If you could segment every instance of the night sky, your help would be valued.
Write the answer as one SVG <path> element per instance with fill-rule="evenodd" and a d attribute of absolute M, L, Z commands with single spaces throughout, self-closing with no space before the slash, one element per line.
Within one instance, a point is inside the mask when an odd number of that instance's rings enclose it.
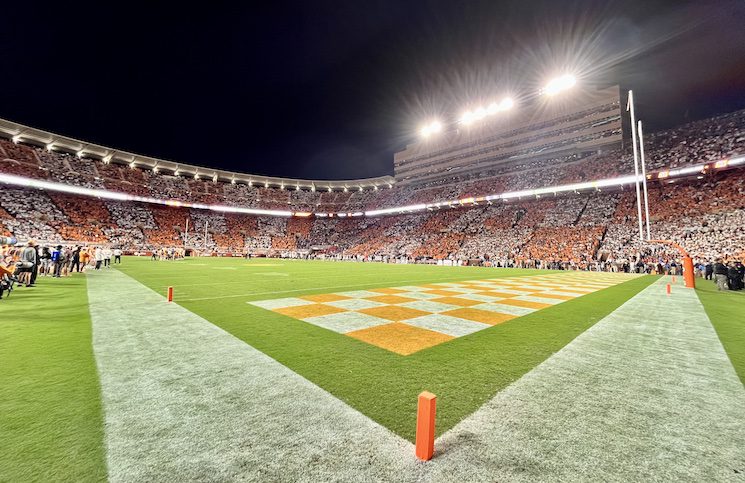
<path fill-rule="evenodd" d="M 78 2 L 14 2 L 3 6 L 0 22 L 0 117 L 111 147 L 187 163 L 267 175 L 322 179 L 341 179 L 392 174 L 392 153 L 413 140 L 422 121 L 436 117 L 446 121 L 477 100 L 535 92 L 552 75 L 577 72 L 583 89 L 619 83 L 635 90 L 638 114 L 652 131 L 745 106 L 745 1 L 721 1 L 482 1 L 314 1 L 233 5 L 218 2 L 176 3 L 100 2 L 86 6 Z"/>

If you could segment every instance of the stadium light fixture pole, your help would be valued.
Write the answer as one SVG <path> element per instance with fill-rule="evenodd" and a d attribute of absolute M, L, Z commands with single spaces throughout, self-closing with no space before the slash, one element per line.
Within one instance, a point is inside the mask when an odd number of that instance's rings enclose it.
<path fill-rule="evenodd" d="M 639 147 L 642 172 L 642 179 L 644 199 L 645 215 L 647 241 L 651 240 L 650 229 L 650 224 L 649 205 L 647 184 L 646 167 L 643 136 L 642 122 L 640 119 L 637 126 Z"/>
<path fill-rule="evenodd" d="M 642 213 L 641 198 L 639 178 L 639 162 L 637 144 L 636 124 L 633 97 L 633 91 L 629 90 L 628 94 L 627 109 L 630 113 L 632 134 L 633 156 L 634 160 L 635 174 L 636 182 L 635 180 L 637 202 L 638 220 L 640 242 L 644 242 L 643 232 Z"/>

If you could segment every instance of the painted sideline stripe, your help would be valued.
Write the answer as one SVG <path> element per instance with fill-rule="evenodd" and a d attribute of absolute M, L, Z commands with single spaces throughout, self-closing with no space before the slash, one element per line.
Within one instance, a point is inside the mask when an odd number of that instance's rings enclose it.
<path fill-rule="evenodd" d="M 222 481 L 243 479 L 268 481 L 395 480 L 401 475 L 414 476 L 418 471 L 413 455 L 413 446 L 271 358 L 176 304 L 166 304 L 161 296 L 116 270 L 88 274 L 94 350 L 100 375 L 104 414 L 109 481 Z M 143 303 L 130 304 L 134 299 Z"/>
<path fill-rule="evenodd" d="M 480 408 L 440 438 L 434 448 L 441 453 L 428 478 L 458 481 L 548 481 L 733 481 L 745 475 L 745 391 L 694 291 L 677 286 L 670 297 L 665 295 L 666 278 L 652 284 Z"/>

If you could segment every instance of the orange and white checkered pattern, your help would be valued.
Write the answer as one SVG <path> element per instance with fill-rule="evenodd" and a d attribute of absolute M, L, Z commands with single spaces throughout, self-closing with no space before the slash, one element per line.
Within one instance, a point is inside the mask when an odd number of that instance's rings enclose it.
<path fill-rule="evenodd" d="M 402 355 L 406 355 L 507 321 L 626 281 L 638 275 L 631 274 L 573 272 L 555 274 L 440 283 L 351 291 L 247 302 L 252 305 L 313 324 L 357 339 Z"/>

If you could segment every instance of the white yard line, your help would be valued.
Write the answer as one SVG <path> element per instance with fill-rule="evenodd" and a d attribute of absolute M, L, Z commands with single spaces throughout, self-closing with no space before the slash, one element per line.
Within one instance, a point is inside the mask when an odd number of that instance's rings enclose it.
<path fill-rule="evenodd" d="M 117 271 L 90 274 L 88 287 L 93 327 L 94 349 L 100 375 L 105 416 L 105 437 L 110 481 L 204 481 L 259 480 L 263 481 L 396 480 L 401 473 L 413 477 L 421 467 L 413 458 L 413 446 L 271 358 L 176 304 L 167 304 L 162 297 Z"/>

